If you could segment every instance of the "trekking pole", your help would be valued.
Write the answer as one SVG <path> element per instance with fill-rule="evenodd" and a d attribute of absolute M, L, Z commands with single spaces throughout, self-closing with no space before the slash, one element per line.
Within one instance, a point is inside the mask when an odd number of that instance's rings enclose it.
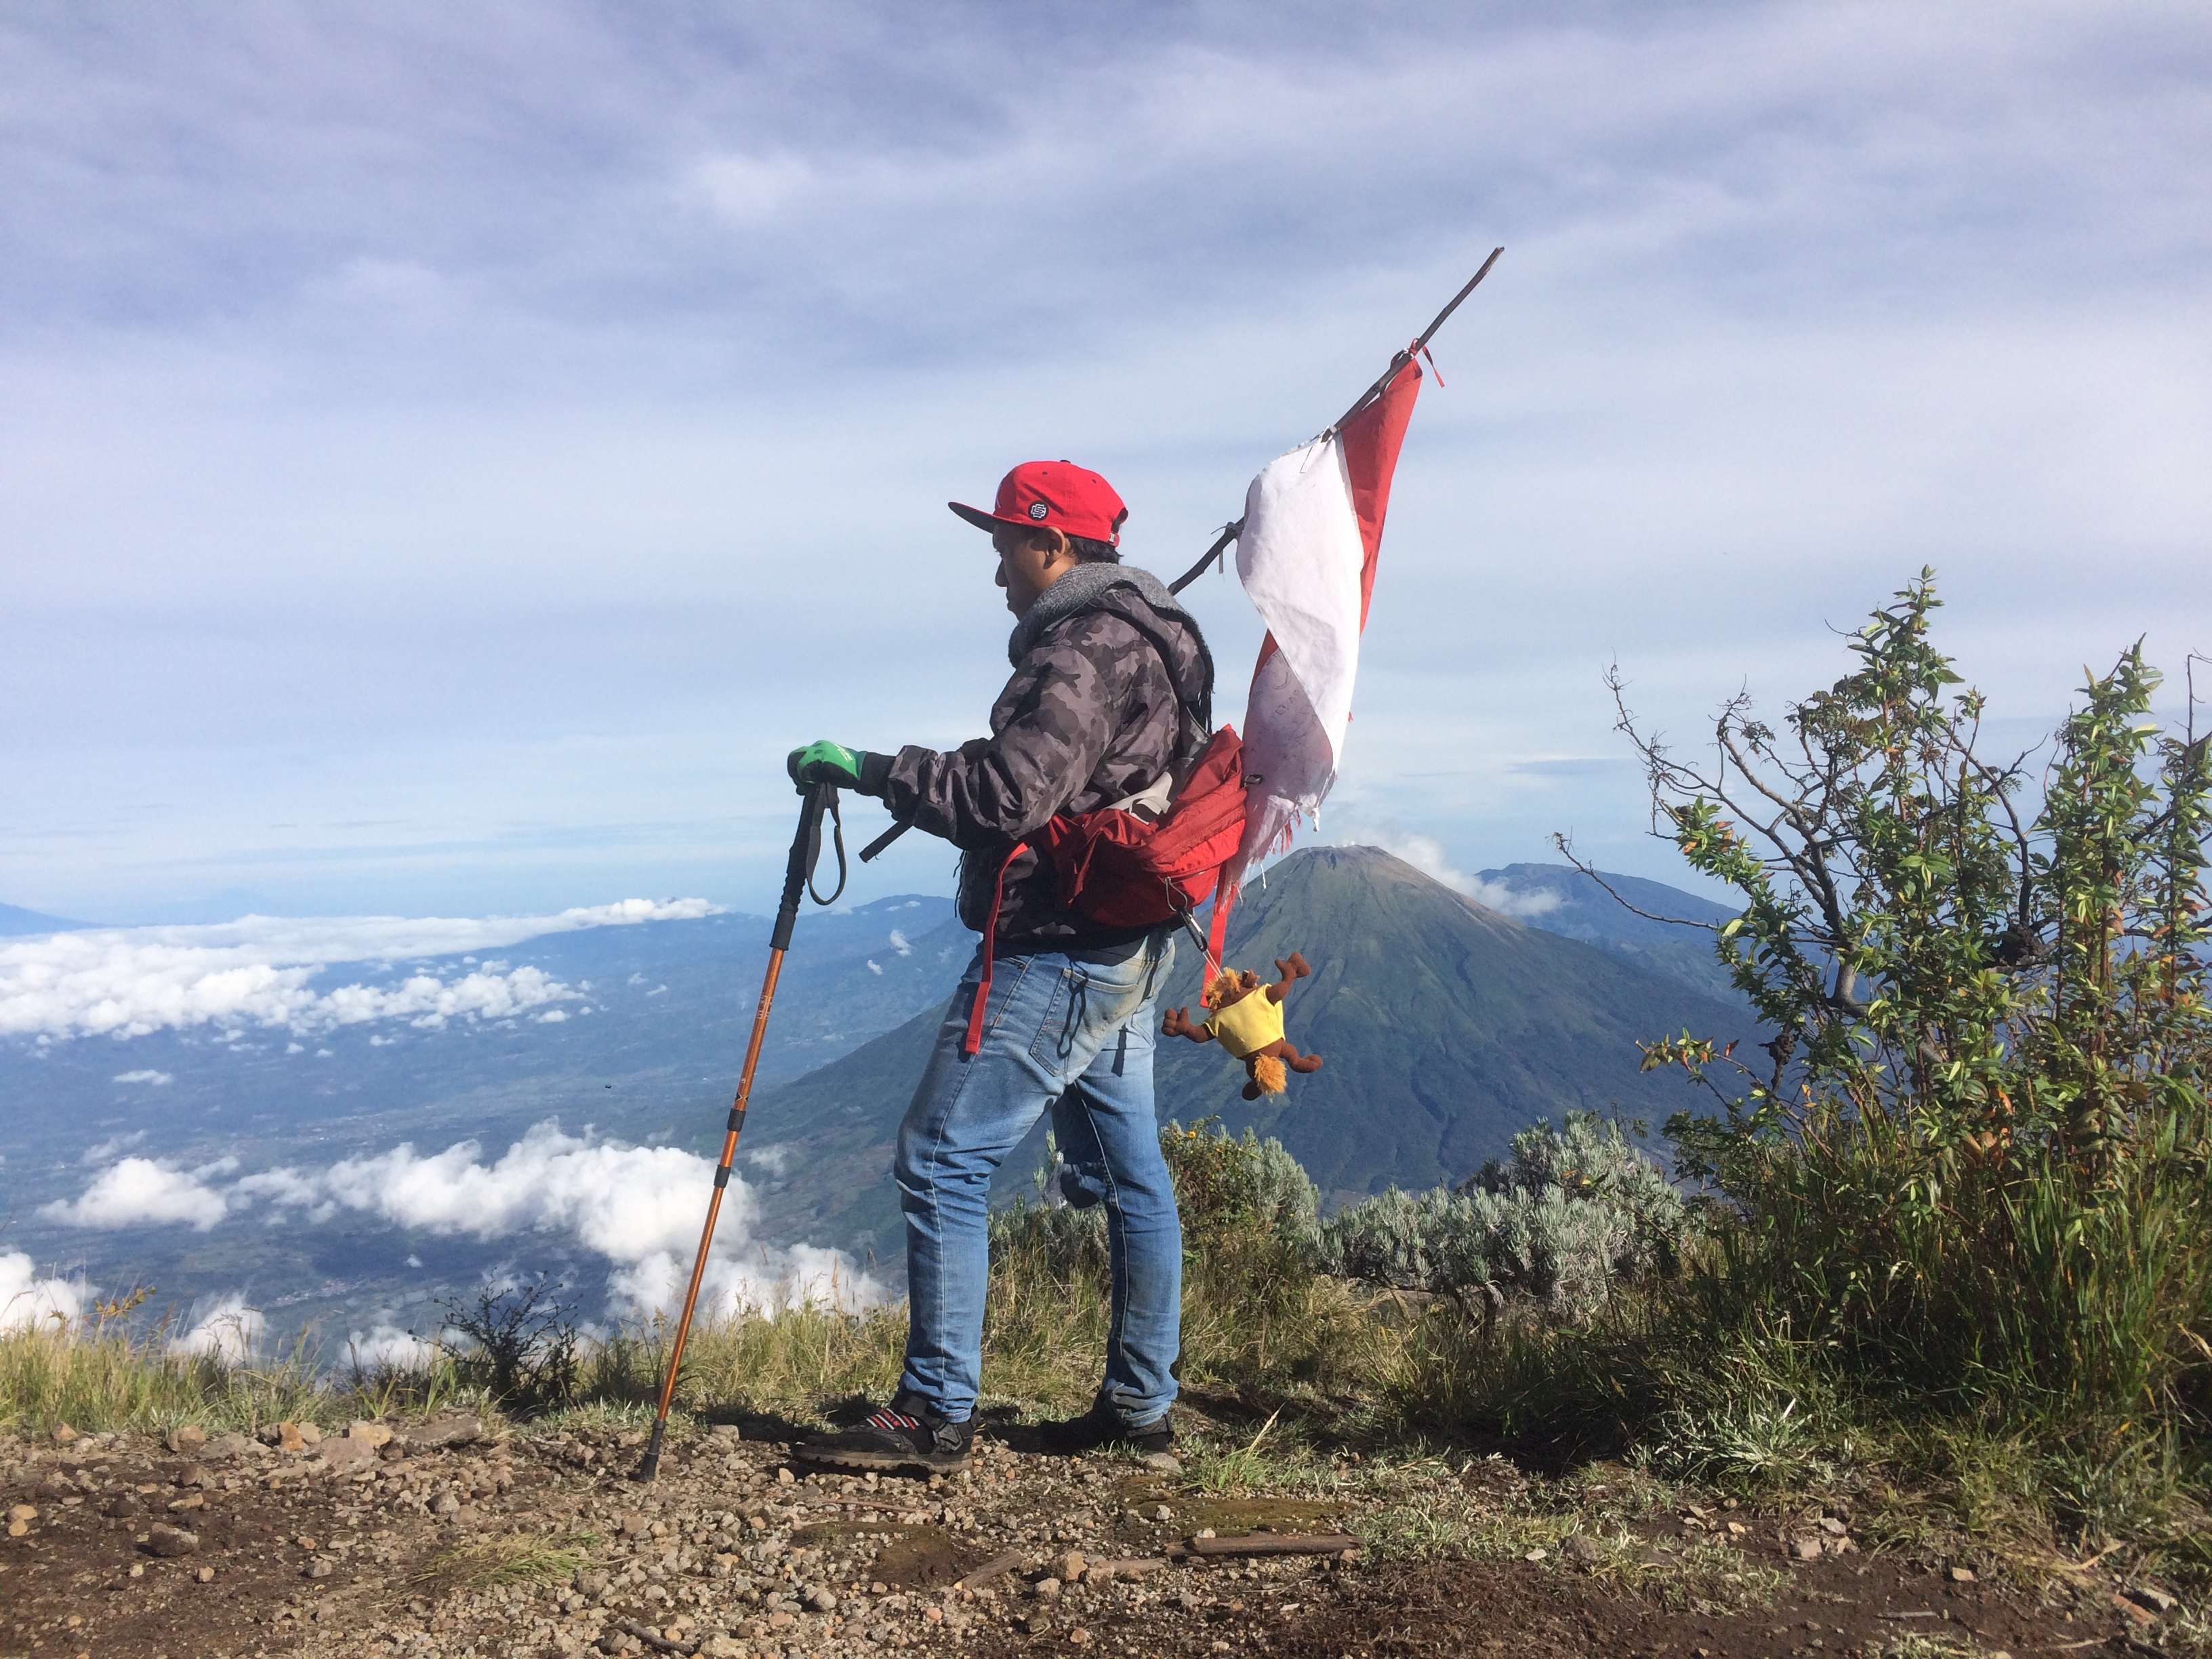
<path fill-rule="evenodd" d="M 836 790 L 831 784 L 805 785 L 799 826 L 791 850 L 765 973 L 685 1299 L 659 1389 L 656 1419 L 636 1478 L 647 1482 L 655 1478 L 683 1354 L 699 1295 L 720 1207 L 729 1181 L 784 956 L 791 941 L 803 894 L 823 907 L 835 902 L 846 884 L 847 866 Z M 838 886 L 825 898 L 813 886 L 813 872 L 820 854 L 822 820 L 825 811 L 831 820 L 839 870 Z"/>

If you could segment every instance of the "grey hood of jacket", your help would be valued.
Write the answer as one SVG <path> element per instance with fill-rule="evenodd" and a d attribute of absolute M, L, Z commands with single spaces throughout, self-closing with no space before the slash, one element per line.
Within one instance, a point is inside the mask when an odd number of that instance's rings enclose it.
<path fill-rule="evenodd" d="M 1188 628 L 1206 660 L 1206 679 L 1209 692 L 1212 682 L 1211 660 L 1194 621 L 1166 585 L 1152 573 L 1141 568 L 1110 562 L 1084 563 L 1064 574 L 1042 592 L 1011 631 L 1008 645 L 1009 664 L 1018 667 L 1039 637 L 1055 623 L 1084 611 L 1097 608 L 1112 588 L 1128 587 L 1156 614 L 1178 621 Z"/>

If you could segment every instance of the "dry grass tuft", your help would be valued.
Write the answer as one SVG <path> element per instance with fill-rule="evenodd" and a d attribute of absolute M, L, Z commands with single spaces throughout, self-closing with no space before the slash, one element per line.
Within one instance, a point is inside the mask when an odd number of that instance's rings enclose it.
<path fill-rule="evenodd" d="M 434 1586 L 441 1590 L 520 1584 L 553 1583 L 564 1581 L 588 1564 L 590 1549 L 599 1541 L 598 1534 L 586 1531 L 556 1538 L 550 1534 L 522 1533 L 504 1535 L 441 1553 L 432 1558 L 409 1582 L 419 1586 Z"/>

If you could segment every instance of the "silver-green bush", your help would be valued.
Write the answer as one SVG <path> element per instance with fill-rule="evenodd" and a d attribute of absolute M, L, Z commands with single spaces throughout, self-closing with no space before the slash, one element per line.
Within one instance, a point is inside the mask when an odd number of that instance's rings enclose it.
<path fill-rule="evenodd" d="M 1461 1188 L 1408 1194 L 1395 1189 L 1345 1210 L 1320 1228 L 1319 1255 L 1325 1271 L 1397 1288 L 1450 1297 L 1464 1304 L 1495 1309 L 1511 1300 L 1522 1300 L 1569 1322 L 1584 1322 L 1601 1310 L 1617 1289 L 1673 1271 L 1686 1216 L 1682 1200 L 1655 1162 L 1627 1142 L 1616 1124 L 1591 1114 L 1568 1114 L 1560 1129 L 1542 1120 L 1515 1138 L 1508 1158 L 1492 1161 Z"/>

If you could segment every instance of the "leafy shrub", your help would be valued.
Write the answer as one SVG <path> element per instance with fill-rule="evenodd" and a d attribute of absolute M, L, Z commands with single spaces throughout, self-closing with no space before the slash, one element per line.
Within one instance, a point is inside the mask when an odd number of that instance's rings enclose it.
<path fill-rule="evenodd" d="M 1308 1271 L 1318 1210 L 1318 1189 L 1297 1161 L 1273 1138 L 1260 1139 L 1249 1127 L 1239 1139 L 1228 1137 L 1205 1120 L 1187 1128 L 1172 1121 L 1162 1131 L 1162 1146 L 1176 1184 L 1187 1251 L 1212 1261 L 1231 1258 L 1287 1273 Z"/>
<path fill-rule="evenodd" d="M 1717 929 L 1717 953 L 1775 1035 L 1758 1067 L 1690 1034 L 1647 1045 L 1645 1066 L 1680 1066 L 1718 1099 L 1719 1116 L 1670 1121 L 1683 1172 L 1705 1180 L 1721 1200 L 1718 1250 L 1697 1299 L 1707 1343 L 1763 1331 L 1854 1379 L 1869 1399 L 1995 1416 L 2047 1437 L 2106 1446 L 2116 1468 L 2137 1458 L 2129 1442 L 2203 1441 L 2212 1423 L 2212 1024 L 2205 1004 L 2206 832 L 2212 823 L 2210 738 L 2179 735 L 2148 717 L 2158 677 L 2135 647 L 2087 685 L 2041 774 L 1979 753 L 1984 704 L 1929 641 L 1934 585 L 1926 571 L 1853 637 L 1854 672 L 1789 709 L 1778 732 L 1738 696 L 1720 711 L 1711 765 L 1686 764 L 1621 717 L 1645 760 L 1659 822 L 1693 869 L 1736 889 L 1745 909 Z"/>
<path fill-rule="evenodd" d="M 1260 1139 L 1249 1127 L 1241 1138 L 1229 1138 L 1207 1120 L 1188 1127 L 1172 1121 L 1160 1130 L 1160 1146 L 1175 1184 L 1187 1258 L 1224 1273 L 1243 1271 L 1310 1273 L 1319 1191 L 1297 1160 L 1274 1139 Z M 1037 1176 L 1038 1197 L 1018 1201 L 991 1217 L 994 1254 L 1017 1249 L 1039 1251 L 1049 1268 L 1063 1273 L 1106 1271 L 1106 1231 L 1103 1206 L 1071 1205 L 1061 1194 L 1067 1166 L 1048 1137 L 1046 1163 Z"/>
<path fill-rule="evenodd" d="M 1410 1195 L 1395 1189 L 1346 1209 L 1321 1228 L 1320 1258 L 1328 1271 L 1396 1288 L 1450 1297 L 1465 1306 L 1491 1310 L 1515 1297 L 1570 1322 L 1587 1322 L 1621 1290 L 1674 1271 L 1686 1219 L 1682 1200 L 1656 1164 L 1628 1143 L 1617 1124 L 1587 1113 L 1570 1113 L 1559 1130 L 1544 1120 L 1515 1137 L 1508 1158 L 1492 1161 L 1461 1188 Z"/>

